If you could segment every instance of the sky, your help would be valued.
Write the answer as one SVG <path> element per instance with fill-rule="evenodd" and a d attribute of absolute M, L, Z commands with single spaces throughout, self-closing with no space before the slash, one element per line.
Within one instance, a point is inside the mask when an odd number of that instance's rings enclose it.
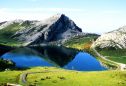
<path fill-rule="evenodd" d="M 62 14 L 62 13 L 69 17 L 71 19 L 81 28 L 82 28 L 83 32 L 88 32 L 101 34 L 106 32 L 114 30 L 126 25 L 126 0 L 1 0 L 0 3 L 0 22 L 3 21 L 8 21 L 17 19 L 30 20 L 43 20 L 52 16 L 58 13 Z"/>

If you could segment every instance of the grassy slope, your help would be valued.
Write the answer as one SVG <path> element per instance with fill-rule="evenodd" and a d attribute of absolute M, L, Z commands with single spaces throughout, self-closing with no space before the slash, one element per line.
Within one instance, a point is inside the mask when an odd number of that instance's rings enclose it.
<path fill-rule="evenodd" d="M 86 72 L 70 71 L 61 69 L 53 68 L 41 67 L 38 67 L 34 68 L 22 71 L 10 71 L 0 72 L 0 83 L 5 83 L 7 82 L 14 83 L 18 82 L 19 76 L 19 74 L 26 72 L 33 72 L 40 71 L 38 72 L 46 70 L 56 71 L 58 72 L 41 73 L 31 74 L 30 73 L 27 77 L 28 84 L 32 85 L 36 84 L 38 86 L 43 86 L 41 85 L 46 86 L 126 86 L 126 71 L 110 71 L 94 72 Z M 20 80 L 19 83 L 21 84 Z"/>
<path fill-rule="evenodd" d="M 111 70 L 113 70 L 118 69 L 118 65 L 107 61 L 103 59 L 97 55 L 96 54 L 91 48 L 89 51 L 89 53 L 97 59 L 107 68 Z"/>
<path fill-rule="evenodd" d="M 112 50 L 108 49 L 110 50 L 103 49 L 105 50 L 99 50 L 99 52 L 103 55 L 107 57 L 105 58 L 107 58 L 114 61 L 122 63 L 125 63 L 126 65 L 126 49 Z"/>
<path fill-rule="evenodd" d="M 0 86 L 1 86 L 2 83 L 17 83 L 18 81 L 18 76 L 20 75 L 21 71 L 3 71 L 5 72 L 0 72 Z"/>
<path fill-rule="evenodd" d="M 12 46 L 18 43 L 16 40 L 10 38 L 18 29 L 19 28 L 19 24 L 17 23 L 13 23 L 15 24 L 12 24 L 0 30 L 0 44 L 8 45 L 12 45 Z"/>
<path fill-rule="evenodd" d="M 94 35 L 89 35 L 87 36 L 79 36 L 72 38 L 66 42 L 65 41 L 64 46 L 72 48 L 75 48 L 81 50 L 89 50 L 92 43 L 92 40 L 96 39 L 98 36 Z"/>
<path fill-rule="evenodd" d="M 0 44 L 10 46 L 19 46 L 23 43 L 11 38 L 11 36 L 15 34 L 15 32 L 21 29 L 24 29 L 21 27 L 26 27 L 29 25 L 25 24 L 21 25 L 19 23 L 15 23 L 8 25 L 8 26 L 3 28 L 3 29 L 0 30 Z"/>

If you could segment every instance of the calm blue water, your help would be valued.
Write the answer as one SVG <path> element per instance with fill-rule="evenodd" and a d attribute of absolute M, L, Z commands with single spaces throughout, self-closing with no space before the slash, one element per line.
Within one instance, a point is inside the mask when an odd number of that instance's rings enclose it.
<path fill-rule="evenodd" d="M 36 48 L 20 48 L 16 49 L 4 54 L 4 55 L 0 56 L 6 59 L 10 59 L 15 62 L 17 67 L 26 67 L 43 66 L 50 66 L 59 67 L 72 70 L 85 71 L 96 71 L 105 70 L 106 68 L 101 65 L 98 60 L 97 60 L 92 56 L 89 54 L 85 52 L 80 52 L 70 49 L 62 47 L 40 47 Z"/>
<path fill-rule="evenodd" d="M 79 52 L 72 61 L 65 66 L 65 68 L 70 69 L 84 71 L 82 70 L 86 71 L 99 70 L 103 70 L 107 69 L 103 67 L 94 57 L 87 53 L 83 52 Z"/>

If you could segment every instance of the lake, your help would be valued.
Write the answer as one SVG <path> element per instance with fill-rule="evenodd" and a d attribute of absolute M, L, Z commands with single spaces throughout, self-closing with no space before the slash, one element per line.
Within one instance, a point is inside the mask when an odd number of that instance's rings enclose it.
<path fill-rule="evenodd" d="M 5 53 L 1 56 L 2 58 L 9 59 L 15 62 L 16 63 L 16 67 L 25 68 L 29 67 L 42 66 L 54 67 L 58 67 L 71 70 L 86 71 L 97 71 L 106 70 L 106 68 L 102 65 L 100 63 L 96 58 L 91 55 L 85 52 L 80 51 L 68 48 L 55 46 L 44 46 L 42 47 L 26 47 L 14 49 L 9 51 Z"/>

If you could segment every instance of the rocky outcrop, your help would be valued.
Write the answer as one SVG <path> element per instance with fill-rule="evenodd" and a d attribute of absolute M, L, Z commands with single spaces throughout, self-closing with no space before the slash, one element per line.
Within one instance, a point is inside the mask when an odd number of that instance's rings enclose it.
<path fill-rule="evenodd" d="M 19 30 L 15 32 L 16 33 L 12 35 L 11 38 L 31 45 L 45 43 L 50 42 L 57 41 L 61 40 L 62 41 L 66 40 L 75 35 L 77 35 L 81 33 L 82 32 L 81 28 L 78 27 L 73 21 L 63 14 L 58 14 L 56 15 L 55 15 L 46 20 L 42 21 L 28 21 L 30 20 L 25 21 L 21 20 L 11 22 L 7 22 L 1 25 L 0 26 L 1 29 L 6 26 L 17 22 L 18 24 L 18 26 Z"/>
<path fill-rule="evenodd" d="M 116 30 L 106 33 L 102 35 L 93 43 L 92 47 L 103 48 L 107 48 L 122 49 L 126 49 L 126 26 L 124 26 Z"/>

